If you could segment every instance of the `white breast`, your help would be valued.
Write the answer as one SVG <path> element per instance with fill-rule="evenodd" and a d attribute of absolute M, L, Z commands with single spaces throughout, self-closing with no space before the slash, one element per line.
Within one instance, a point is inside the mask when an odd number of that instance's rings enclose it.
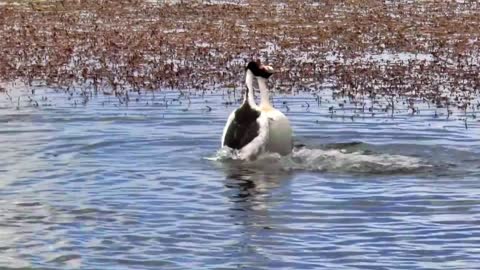
<path fill-rule="evenodd" d="M 289 121 L 287 117 L 281 112 L 273 108 L 269 108 L 265 110 L 262 110 L 262 114 L 264 114 L 268 117 L 269 121 L 269 137 L 266 148 L 267 151 L 272 152 L 278 153 L 282 155 L 287 155 L 291 153 L 293 146 L 292 129 Z"/>

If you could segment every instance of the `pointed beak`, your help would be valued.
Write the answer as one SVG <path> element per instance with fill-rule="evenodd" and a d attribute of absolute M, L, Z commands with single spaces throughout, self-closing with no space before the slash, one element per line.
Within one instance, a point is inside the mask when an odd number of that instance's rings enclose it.
<path fill-rule="evenodd" d="M 268 65 L 261 65 L 260 68 L 269 73 L 274 73 L 274 70 L 272 66 Z"/>

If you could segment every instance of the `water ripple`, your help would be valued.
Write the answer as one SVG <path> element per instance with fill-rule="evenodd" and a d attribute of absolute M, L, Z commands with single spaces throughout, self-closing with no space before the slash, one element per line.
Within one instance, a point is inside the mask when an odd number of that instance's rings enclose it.
<path fill-rule="evenodd" d="M 231 161 L 225 151 L 217 155 L 220 134 L 228 114 L 235 107 L 223 105 L 222 95 L 190 96 L 190 102 L 178 102 L 178 93 L 166 92 L 154 102 L 151 96 L 141 96 L 127 107 L 120 106 L 108 97 L 96 97 L 84 106 L 74 105 L 75 96 L 70 100 L 47 89 L 52 106 L 35 108 L 22 103 L 19 111 L 6 101 L 0 100 L 1 141 L 0 180 L 0 267 L 7 269 L 295 269 L 389 269 L 394 264 L 396 269 L 475 269 L 479 255 L 480 185 L 478 181 L 480 165 L 480 122 L 470 121 L 467 130 L 455 114 L 449 119 L 433 118 L 433 112 L 423 108 L 422 115 L 371 116 L 366 113 L 352 119 L 344 112 L 329 113 L 328 104 L 306 108 L 304 102 L 314 100 L 309 94 L 275 98 L 275 102 L 291 119 L 295 132 L 295 142 L 299 145 L 291 156 L 264 155 L 256 162 Z M 290 110 L 281 106 L 286 99 Z"/>

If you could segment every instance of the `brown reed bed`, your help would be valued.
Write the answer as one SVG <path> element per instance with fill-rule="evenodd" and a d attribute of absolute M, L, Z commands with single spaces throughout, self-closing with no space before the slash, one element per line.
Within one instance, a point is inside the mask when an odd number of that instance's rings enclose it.
<path fill-rule="evenodd" d="M 28 85 L 45 85 L 59 89 L 86 86 L 93 91 L 121 95 L 126 92 L 165 89 L 197 89 L 242 88 L 241 74 L 245 61 L 258 58 L 273 65 L 278 70 L 273 83 L 276 90 L 294 92 L 298 90 L 321 91 L 325 85 L 331 85 L 335 97 L 341 96 L 355 102 L 364 97 L 385 101 L 393 112 L 399 99 L 409 102 L 421 100 L 439 106 L 455 106 L 466 110 L 475 108 L 480 85 L 479 59 L 480 5 L 475 1 L 386 1 L 372 0 L 276 1 L 240 0 L 214 4 L 209 1 L 179 1 L 175 4 L 140 0 L 117 1 L 109 0 L 57 0 L 29 1 L 0 2 L 0 79 L 3 83 L 21 80 Z"/>

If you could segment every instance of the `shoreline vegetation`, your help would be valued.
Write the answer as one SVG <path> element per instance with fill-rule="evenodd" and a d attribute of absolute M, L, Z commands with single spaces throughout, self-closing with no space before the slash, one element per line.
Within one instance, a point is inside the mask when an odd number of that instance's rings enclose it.
<path fill-rule="evenodd" d="M 122 96 L 131 91 L 139 92 L 169 88 L 205 91 L 217 89 L 243 89 L 243 81 L 239 77 L 247 60 L 259 59 L 274 66 L 277 71 L 273 85 L 274 89 L 285 92 L 308 91 L 317 93 L 327 86 L 333 90 L 334 96 L 355 102 L 366 97 L 372 100 L 383 100 L 393 112 L 397 103 L 410 104 L 420 101 L 442 108 L 455 107 L 466 112 L 480 109 L 477 99 L 480 87 L 480 4 L 475 1 L 381 1 L 374 0 L 274 1 L 170 1 L 57 0 L 25 1 L 0 1 L 0 33 L 0 80 L 3 84 L 0 91 L 8 94 L 10 82 L 21 81 L 30 87 L 40 85 L 67 91 L 79 87 L 95 92 Z"/>

